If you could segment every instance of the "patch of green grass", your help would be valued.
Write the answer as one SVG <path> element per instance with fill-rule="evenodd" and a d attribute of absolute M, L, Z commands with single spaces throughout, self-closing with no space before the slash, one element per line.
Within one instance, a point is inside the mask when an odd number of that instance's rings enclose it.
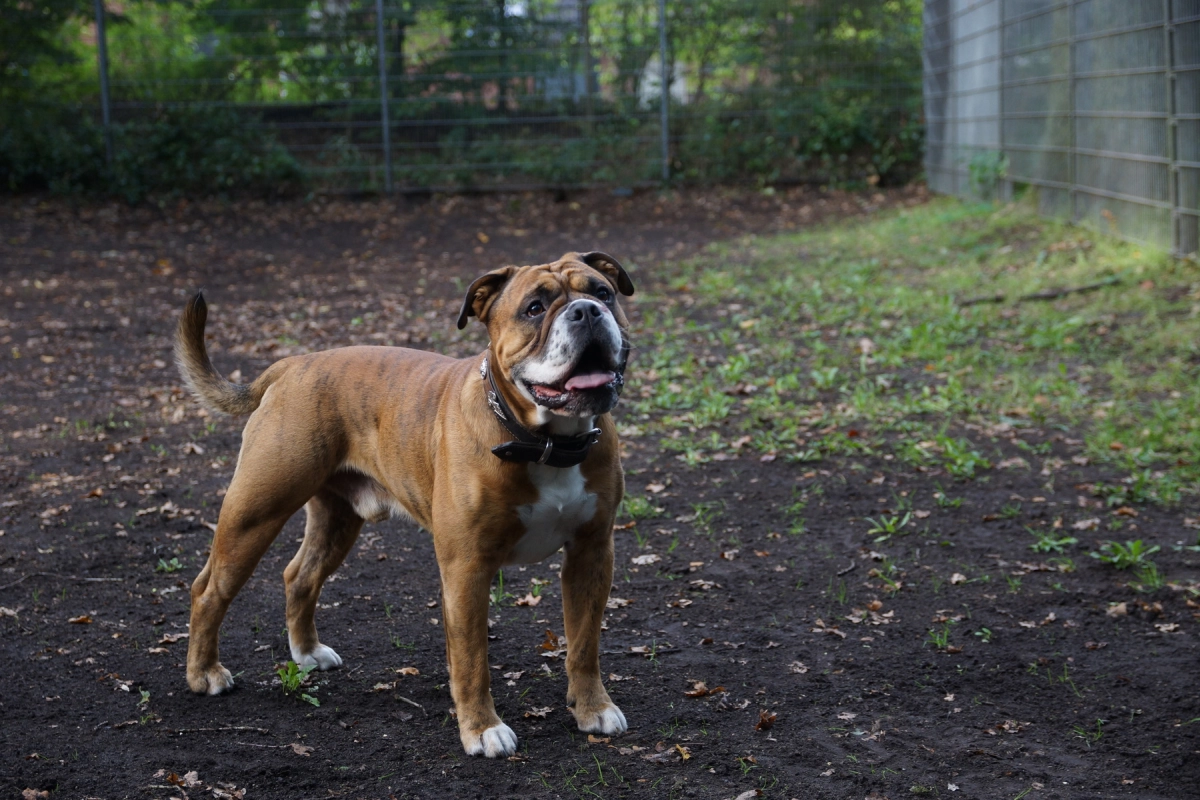
<path fill-rule="evenodd" d="M 648 498 L 642 495 L 626 495 L 621 504 L 620 515 L 633 520 L 649 519 L 661 516 L 663 508 L 655 506 Z"/>
<path fill-rule="evenodd" d="M 974 448 L 969 440 L 961 438 L 954 438 L 943 435 L 939 435 L 936 439 L 937 445 L 941 448 L 944 460 L 944 466 L 949 473 L 955 477 L 966 479 L 973 478 L 977 470 L 990 468 L 991 464 Z"/>
<path fill-rule="evenodd" d="M 898 460 L 962 480 L 976 480 L 990 469 L 978 431 L 1001 423 L 1016 428 L 1063 425 L 1085 440 L 1086 455 L 1125 476 L 1102 489 L 1112 504 L 1173 503 L 1195 492 L 1200 476 L 1200 340 L 1200 264 L 1038 216 L 1029 205 L 987 206 L 940 198 L 930 203 L 799 233 L 714 245 L 693 259 L 666 267 L 663 295 L 638 304 L 634 335 L 641 346 L 626 394 L 644 432 L 659 435 L 684 465 L 755 454 L 808 463 L 890 451 Z M 1045 301 L 1020 300 L 1041 290 L 1108 282 L 1101 288 Z M 1003 295 L 1003 303 L 965 304 L 968 298 Z M 1048 456 L 1046 442 L 1027 446 L 1031 457 Z"/>

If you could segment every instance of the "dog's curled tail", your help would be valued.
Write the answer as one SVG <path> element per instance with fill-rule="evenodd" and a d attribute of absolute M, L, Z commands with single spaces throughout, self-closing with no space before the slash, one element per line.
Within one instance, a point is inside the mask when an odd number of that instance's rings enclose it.
<path fill-rule="evenodd" d="M 175 338 L 175 360 L 185 382 L 198 401 L 208 409 L 235 416 L 248 415 L 257 409 L 266 390 L 277 377 L 279 370 L 273 365 L 251 384 L 236 384 L 223 377 L 212 364 L 204 343 L 204 335 L 208 309 L 202 293 L 197 293 L 187 305 L 180 319 Z"/>

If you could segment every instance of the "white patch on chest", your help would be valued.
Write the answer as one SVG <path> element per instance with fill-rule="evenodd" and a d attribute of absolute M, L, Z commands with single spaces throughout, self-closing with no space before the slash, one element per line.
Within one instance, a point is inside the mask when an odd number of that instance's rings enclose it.
<path fill-rule="evenodd" d="M 584 479 L 579 466 L 560 469 L 531 463 L 528 467 L 530 477 L 538 491 L 537 502 L 517 507 L 518 515 L 526 530 L 508 558 L 508 563 L 532 563 L 541 561 L 572 541 L 577 530 L 593 518 L 597 507 L 597 495 L 586 491 Z"/>

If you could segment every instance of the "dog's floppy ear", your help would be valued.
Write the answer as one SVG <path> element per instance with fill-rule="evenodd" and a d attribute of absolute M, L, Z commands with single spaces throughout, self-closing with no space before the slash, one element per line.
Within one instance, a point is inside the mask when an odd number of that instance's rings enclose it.
<path fill-rule="evenodd" d="M 466 293 L 457 323 L 457 327 L 461 330 L 467 325 L 469 317 L 477 316 L 484 321 L 488 309 L 503 287 L 515 272 L 517 268 L 511 265 L 489 272 L 473 281 Z"/>
<path fill-rule="evenodd" d="M 577 254 L 582 262 L 611 277 L 621 294 L 629 296 L 634 294 L 635 288 L 628 274 L 621 264 L 612 256 L 600 251 L 591 251 Z"/>

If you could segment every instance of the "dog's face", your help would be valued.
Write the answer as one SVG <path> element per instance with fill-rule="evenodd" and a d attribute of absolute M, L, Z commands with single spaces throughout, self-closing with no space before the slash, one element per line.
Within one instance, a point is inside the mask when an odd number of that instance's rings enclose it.
<path fill-rule="evenodd" d="M 613 257 L 599 252 L 566 254 L 556 262 L 544 265 L 500 268 L 477 279 L 468 290 L 457 326 L 464 328 L 470 316 L 477 316 L 486 324 L 491 338 L 497 375 L 508 381 L 525 400 L 555 415 L 586 418 L 608 412 L 618 403 L 628 351 L 627 320 L 618 302 L 618 294 L 632 295 L 635 289 L 624 269 Z"/>

